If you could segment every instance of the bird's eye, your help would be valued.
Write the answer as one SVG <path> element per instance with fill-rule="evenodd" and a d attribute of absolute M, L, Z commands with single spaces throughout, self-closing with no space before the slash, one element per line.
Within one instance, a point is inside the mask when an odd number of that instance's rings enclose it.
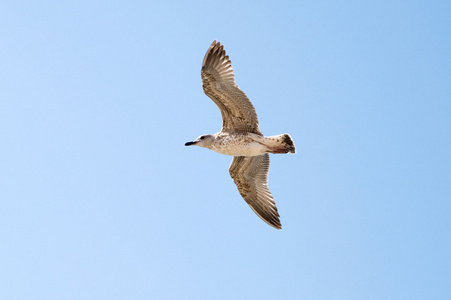
<path fill-rule="evenodd" d="M 206 136 L 201 136 L 200 138 L 202 141 L 205 137 Z"/>

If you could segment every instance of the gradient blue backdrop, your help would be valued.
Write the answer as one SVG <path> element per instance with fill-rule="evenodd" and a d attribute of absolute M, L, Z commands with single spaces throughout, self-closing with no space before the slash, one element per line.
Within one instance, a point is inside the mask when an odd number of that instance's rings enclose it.
<path fill-rule="evenodd" d="M 406 299 L 451 299 L 451 41 L 451 2 L 444 1 L 7 1 L 0 6 L 0 299 Z M 227 171 L 231 158 L 198 147 L 184 148 L 184 143 L 202 134 L 219 132 L 221 124 L 219 109 L 202 93 L 200 71 L 203 56 L 214 39 L 221 40 L 232 60 L 238 85 L 245 91 L 257 109 L 263 134 L 291 133 L 297 147 L 296 155 L 272 155 L 269 185 L 281 214 L 283 229 L 279 232 L 261 221 L 242 200 Z"/>

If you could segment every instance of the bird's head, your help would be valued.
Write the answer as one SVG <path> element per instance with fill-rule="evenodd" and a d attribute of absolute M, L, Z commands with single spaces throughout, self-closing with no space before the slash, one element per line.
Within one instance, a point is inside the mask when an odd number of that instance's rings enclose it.
<path fill-rule="evenodd" d="M 207 148 L 211 145 L 214 140 L 214 136 L 212 135 L 207 134 L 199 137 L 194 141 L 189 142 L 185 143 L 185 146 L 197 145 L 198 146 Z"/>

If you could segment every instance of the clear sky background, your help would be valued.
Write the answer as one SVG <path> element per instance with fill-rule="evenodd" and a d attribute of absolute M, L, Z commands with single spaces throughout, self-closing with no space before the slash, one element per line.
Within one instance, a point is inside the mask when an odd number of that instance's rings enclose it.
<path fill-rule="evenodd" d="M 5 1 L 0 8 L 0 299 L 393 299 L 451 299 L 451 1 L 108 1 Z M 222 41 L 232 61 L 238 85 L 247 93 L 257 110 L 264 135 L 290 133 L 297 147 L 296 155 L 272 155 L 269 185 L 279 208 L 283 229 L 278 231 L 261 221 L 241 198 L 227 171 L 231 158 L 197 147 L 184 147 L 184 143 L 202 134 L 219 132 L 221 125 L 219 109 L 202 92 L 200 72 L 203 56 L 214 39 Z"/>

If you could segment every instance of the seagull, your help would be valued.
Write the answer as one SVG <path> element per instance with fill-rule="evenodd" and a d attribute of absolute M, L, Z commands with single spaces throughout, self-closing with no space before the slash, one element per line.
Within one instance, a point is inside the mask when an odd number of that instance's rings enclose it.
<path fill-rule="evenodd" d="M 222 116 L 222 129 L 219 133 L 202 135 L 195 140 L 185 143 L 185 146 L 195 145 L 209 149 L 221 154 L 233 156 L 232 162 L 229 168 L 229 172 L 241 195 L 254 212 L 265 222 L 276 229 L 281 229 L 280 217 L 272 195 L 268 188 L 268 176 L 270 165 L 269 153 L 278 154 L 295 153 L 295 147 L 290 135 L 286 134 L 265 137 L 260 131 L 256 110 L 246 95 L 235 83 L 234 74 L 231 62 L 224 49 L 223 45 L 215 40 L 209 48 L 204 58 L 201 71 L 202 83 L 204 92 L 218 107 Z"/>

